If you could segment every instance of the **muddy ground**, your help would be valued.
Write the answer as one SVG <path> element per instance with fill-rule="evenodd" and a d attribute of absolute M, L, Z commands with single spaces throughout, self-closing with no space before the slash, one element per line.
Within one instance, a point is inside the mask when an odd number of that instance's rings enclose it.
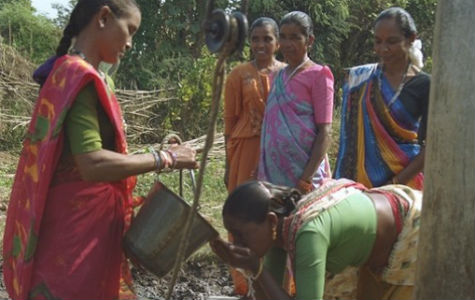
<path fill-rule="evenodd" d="M 232 296 L 233 290 L 227 267 L 220 262 L 188 261 L 183 267 L 179 275 L 171 298 L 183 300 L 201 300 L 208 299 L 209 296 Z M 151 299 L 164 300 L 167 294 L 168 286 L 171 279 L 170 274 L 160 279 L 154 275 L 136 267 L 132 267 L 132 270 L 136 292 L 139 300 Z M 3 273 L 0 283 L 0 299 L 9 299 L 3 283 Z"/>
<path fill-rule="evenodd" d="M 228 268 L 221 263 L 211 262 L 200 262 L 195 261 L 191 262 L 187 262 L 177 280 L 172 297 L 174 299 L 192 300 L 199 299 L 206 299 L 210 296 L 229 296 L 233 295 L 233 291 L 232 284 L 230 280 Z M 141 298 L 146 299 L 165 299 L 171 278 L 170 274 L 160 279 L 153 275 L 144 271 L 133 268 L 133 272 L 137 295 Z"/>

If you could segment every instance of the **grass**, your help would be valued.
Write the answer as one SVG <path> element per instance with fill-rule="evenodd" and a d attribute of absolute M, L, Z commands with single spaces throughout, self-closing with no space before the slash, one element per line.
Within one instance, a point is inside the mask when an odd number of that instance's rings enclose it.
<path fill-rule="evenodd" d="M 9 195 L 10 195 L 11 187 L 13 183 L 14 175 L 16 171 L 17 161 L 17 156 L 9 154 L 4 152 L 0 152 L 0 201 L 2 204 L 7 202 Z"/>
<path fill-rule="evenodd" d="M 221 209 L 228 194 L 223 182 L 224 172 L 224 160 L 220 158 L 212 158 L 209 161 L 206 169 L 200 201 L 200 208 L 199 212 L 221 233 L 225 233 L 221 220 Z M 159 180 L 171 190 L 178 194 L 179 188 L 179 172 L 175 171 L 170 173 L 164 173 L 159 175 L 152 173 L 143 174 L 138 176 L 138 182 L 135 193 L 142 196 L 146 195 L 153 185 L 156 180 Z M 189 171 L 183 170 L 183 198 L 187 203 L 191 205 L 194 197 L 193 195 Z M 198 171 L 195 171 L 195 177 L 198 178 Z"/>
<path fill-rule="evenodd" d="M 6 218 L 6 209 L 8 204 L 8 200 L 10 195 L 11 187 L 12 186 L 17 164 L 17 156 L 11 155 L 4 152 L 0 152 L 0 210 L 2 210 L 2 213 L 0 213 L 0 231 L 2 238 L 4 230 Z M 0 249 L 3 247 L 0 243 Z"/>

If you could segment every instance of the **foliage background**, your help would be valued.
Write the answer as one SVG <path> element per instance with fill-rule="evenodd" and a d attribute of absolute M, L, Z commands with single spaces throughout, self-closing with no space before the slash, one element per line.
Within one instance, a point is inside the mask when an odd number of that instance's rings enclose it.
<path fill-rule="evenodd" d="M 177 101 L 159 104 L 154 108 L 162 117 L 154 123 L 164 133 L 170 130 L 177 131 L 187 140 L 204 134 L 206 129 L 209 105 L 211 100 L 211 82 L 216 58 L 207 51 L 201 29 L 207 13 L 207 0 L 136 0 L 142 11 L 142 25 L 135 37 L 133 48 L 121 63 L 115 76 L 116 86 L 120 88 L 147 90 L 175 87 Z M 320 0 L 316 1 L 294 0 L 254 0 L 246 1 L 249 24 L 259 16 L 268 16 L 278 20 L 286 13 L 293 10 L 300 10 L 308 13 L 314 22 L 316 41 L 310 52 L 311 58 L 320 63 L 329 65 L 333 71 L 336 81 L 336 91 L 335 104 L 338 108 L 340 96 L 339 92 L 344 68 L 351 66 L 375 61 L 372 48 L 372 33 L 373 21 L 380 11 L 391 6 L 401 6 L 409 11 L 418 25 L 419 35 L 423 42 L 426 59 L 426 71 L 431 71 L 432 36 L 437 0 Z M 71 10 L 77 0 L 71 0 L 67 6 L 55 5 L 59 16 L 54 21 L 36 13 L 29 0 L 0 0 L 0 39 L 5 44 L 10 44 L 35 64 L 39 64 L 53 54 Z M 235 0 L 215 0 L 215 7 L 223 8 L 228 12 L 239 9 L 242 2 Z M 250 58 L 249 50 L 246 46 L 243 56 L 236 55 L 229 59 L 228 70 L 238 62 Z M 219 122 L 218 129 L 223 125 Z"/>

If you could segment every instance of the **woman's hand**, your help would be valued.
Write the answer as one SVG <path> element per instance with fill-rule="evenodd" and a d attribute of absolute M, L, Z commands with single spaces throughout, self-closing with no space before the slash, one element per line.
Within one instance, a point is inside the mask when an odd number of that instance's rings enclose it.
<path fill-rule="evenodd" d="M 244 247 L 237 246 L 231 243 L 225 241 L 220 238 L 210 241 L 210 246 L 214 253 L 219 257 L 227 264 L 231 265 L 232 267 L 239 268 L 250 271 L 254 274 L 258 273 L 259 267 L 259 257 L 248 248 Z"/>
<path fill-rule="evenodd" d="M 299 180 L 297 183 L 296 187 L 302 194 L 303 195 L 307 194 L 314 190 L 313 184 L 312 184 L 311 180 L 307 180 L 299 179 Z"/>
<path fill-rule="evenodd" d="M 190 146 L 183 145 L 179 145 L 173 144 L 167 149 L 175 156 L 176 160 L 176 163 L 174 167 L 174 169 L 196 169 L 200 166 L 196 160 L 196 151 L 189 147 Z"/>

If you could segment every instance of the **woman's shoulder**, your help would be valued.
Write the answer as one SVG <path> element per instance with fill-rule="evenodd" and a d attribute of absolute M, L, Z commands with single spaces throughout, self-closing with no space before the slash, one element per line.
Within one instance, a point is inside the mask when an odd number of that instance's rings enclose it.
<path fill-rule="evenodd" d="M 57 59 L 51 72 L 54 78 L 73 78 L 76 80 L 67 80 L 68 83 L 74 82 L 81 83 L 81 78 L 89 78 L 85 81 L 93 80 L 97 80 L 97 82 L 103 82 L 103 76 L 89 63 L 85 60 L 78 56 L 74 55 L 64 55 Z M 72 77 L 71 74 L 75 74 Z"/>
<path fill-rule="evenodd" d="M 322 65 L 317 63 L 313 63 L 313 64 L 301 72 L 303 74 L 312 78 L 312 79 L 316 77 L 321 77 L 321 76 L 333 79 L 333 74 L 330 67 L 327 65 Z"/>
<path fill-rule="evenodd" d="M 365 74 L 370 74 L 374 72 L 378 67 L 378 63 L 368 63 L 366 64 L 358 65 L 347 68 L 344 68 L 345 72 L 349 75 L 355 75 L 357 76 Z"/>
<path fill-rule="evenodd" d="M 406 84 L 408 88 L 412 88 L 412 89 L 428 91 L 430 87 L 431 77 L 431 75 L 423 71 L 420 71 L 411 78 L 410 79 Z"/>
<path fill-rule="evenodd" d="M 233 67 L 230 73 L 231 74 L 238 74 L 242 72 L 246 72 L 251 71 L 256 69 L 252 63 L 253 62 L 245 62 L 237 64 L 235 67 Z"/>
<path fill-rule="evenodd" d="M 431 79 L 431 75 L 423 71 L 419 71 L 414 77 L 414 80 L 416 80 L 422 83 L 426 83 L 430 84 Z"/>

